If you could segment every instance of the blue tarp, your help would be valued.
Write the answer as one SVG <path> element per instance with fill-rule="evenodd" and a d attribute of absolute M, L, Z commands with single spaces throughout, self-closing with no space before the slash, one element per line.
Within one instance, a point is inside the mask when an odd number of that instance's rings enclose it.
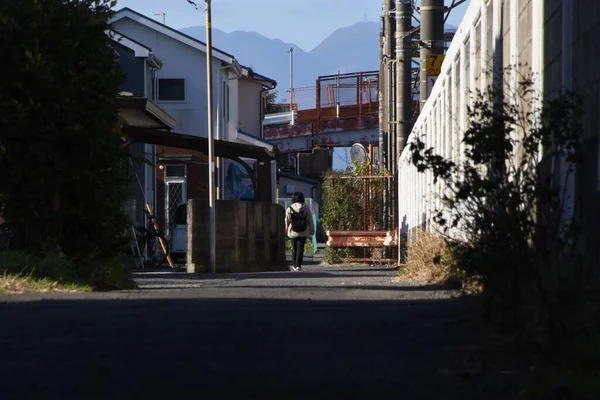
<path fill-rule="evenodd" d="M 238 165 L 232 163 L 227 167 L 226 182 L 226 188 L 229 200 L 254 200 L 254 193 L 252 189 L 251 185 L 245 185 L 242 181 L 244 178 L 244 173 Z"/>

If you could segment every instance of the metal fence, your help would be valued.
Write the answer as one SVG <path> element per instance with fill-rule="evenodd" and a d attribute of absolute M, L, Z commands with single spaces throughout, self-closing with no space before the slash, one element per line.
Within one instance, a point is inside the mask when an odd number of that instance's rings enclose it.
<path fill-rule="evenodd" d="M 326 187 L 326 206 L 331 209 L 325 211 L 326 215 L 325 220 L 330 238 L 328 246 L 337 248 L 330 250 L 339 261 L 348 262 L 395 263 L 397 259 L 397 246 L 398 240 L 391 236 L 397 236 L 396 199 L 396 177 L 392 175 L 365 175 L 361 176 L 343 175 L 328 176 Z M 389 240 L 385 241 L 386 235 Z"/>

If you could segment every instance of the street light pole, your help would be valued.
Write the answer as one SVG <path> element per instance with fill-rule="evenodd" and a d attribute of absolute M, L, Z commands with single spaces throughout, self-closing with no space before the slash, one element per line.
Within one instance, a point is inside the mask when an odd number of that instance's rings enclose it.
<path fill-rule="evenodd" d="M 288 52 L 290 55 L 290 62 L 289 60 L 290 66 L 290 100 L 291 124 L 293 125 L 295 124 L 294 109 L 294 91 L 293 70 L 293 48 L 292 46 Z"/>
<path fill-rule="evenodd" d="M 211 17 L 211 0 L 205 0 L 206 8 L 206 39 L 207 75 L 208 114 L 207 118 L 208 124 L 208 134 L 209 182 L 209 256 L 211 272 L 216 273 L 216 229 L 215 206 L 215 170 L 214 147 L 213 116 L 213 88 L 212 65 L 212 40 Z"/>

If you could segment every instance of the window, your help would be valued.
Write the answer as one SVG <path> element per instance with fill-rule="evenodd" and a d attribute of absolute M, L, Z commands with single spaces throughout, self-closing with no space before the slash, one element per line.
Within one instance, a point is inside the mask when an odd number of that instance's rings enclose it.
<path fill-rule="evenodd" d="M 184 79 L 158 79 L 158 101 L 185 101 L 185 83 Z"/>
<path fill-rule="evenodd" d="M 166 168 L 166 177 L 169 178 L 185 178 L 186 174 L 185 167 L 185 165 L 167 165 Z"/>
<path fill-rule="evenodd" d="M 223 81 L 222 84 L 222 106 L 224 122 L 227 124 L 229 121 L 229 86 L 227 81 Z"/>

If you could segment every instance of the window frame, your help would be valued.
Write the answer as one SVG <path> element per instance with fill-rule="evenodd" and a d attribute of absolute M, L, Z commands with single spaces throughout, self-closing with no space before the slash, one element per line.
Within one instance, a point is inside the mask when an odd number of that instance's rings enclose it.
<path fill-rule="evenodd" d="M 186 78 L 161 77 L 157 78 L 156 91 L 156 103 L 183 103 L 187 102 L 187 82 Z M 161 99 L 160 90 L 160 85 L 162 80 L 179 80 L 183 81 L 183 99 L 171 100 L 165 100 Z"/>
<path fill-rule="evenodd" d="M 178 163 L 176 164 L 165 164 L 164 174 L 165 180 L 171 180 L 186 179 L 187 177 L 187 165 L 185 164 Z M 183 175 L 173 175 L 169 176 L 168 171 L 169 167 L 179 167 L 183 168 Z"/>

